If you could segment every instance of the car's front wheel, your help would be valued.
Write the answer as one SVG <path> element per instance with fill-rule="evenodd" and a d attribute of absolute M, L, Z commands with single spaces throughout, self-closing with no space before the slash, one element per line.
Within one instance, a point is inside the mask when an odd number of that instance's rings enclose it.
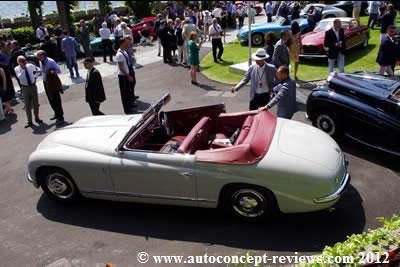
<path fill-rule="evenodd" d="M 264 38 L 262 34 L 260 33 L 253 33 L 251 39 L 253 47 L 254 46 L 260 46 L 264 44 Z"/>
<path fill-rule="evenodd" d="M 62 203 L 72 203 L 77 201 L 81 196 L 77 187 L 72 179 L 68 173 L 61 169 L 55 168 L 50 168 L 43 171 L 41 175 L 42 177 L 41 186 L 43 190 L 50 198 Z"/>
<path fill-rule="evenodd" d="M 265 189 L 257 187 L 242 185 L 244 186 L 236 186 L 231 188 L 225 193 L 224 202 L 223 204 L 226 210 L 231 214 L 243 220 L 250 221 L 259 221 L 264 220 L 275 215 L 277 209 L 275 199 L 271 192 Z"/>
<path fill-rule="evenodd" d="M 327 112 L 328 113 L 321 113 L 316 116 L 315 117 L 313 121 L 313 125 L 323 131 L 329 135 L 333 137 L 339 137 L 341 132 L 341 128 L 340 124 L 335 115 L 332 114 Z"/>

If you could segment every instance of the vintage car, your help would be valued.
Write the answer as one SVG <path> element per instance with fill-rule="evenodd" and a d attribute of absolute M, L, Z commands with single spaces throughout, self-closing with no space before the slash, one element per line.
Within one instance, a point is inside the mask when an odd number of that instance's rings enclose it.
<path fill-rule="evenodd" d="M 145 27 L 149 32 L 150 34 L 154 39 L 157 38 L 157 34 L 155 31 L 155 24 L 158 19 L 157 17 L 146 17 L 141 21 L 131 26 L 132 32 L 135 42 L 139 42 L 140 38 L 140 36 L 139 32 L 144 29 L 144 25 L 146 25 L 146 27 Z"/>
<path fill-rule="evenodd" d="M 313 123 L 313 125 L 322 130 L 333 137 L 338 138 L 345 136 L 355 141 L 374 148 L 388 152 L 394 155 L 400 156 L 400 81 L 387 78 L 376 74 L 365 72 L 357 72 L 355 73 L 333 73 L 329 76 L 327 85 L 318 87 L 312 92 L 307 101 L 307 116 Z"/>
<path fill-rule="evenodd" d="M 212 208 L 221 207 L 240 217 L 255 220 L 268 217 L 276 211 L 287 213 L 307 212 L 329 208 L 338 201 L 349 182 L 350 177 L 347 171 L 344 155 L 335 141 L 327 134 L 311 126 L 298 122 L 278 118 L 266 111 L 260 112 L 225 113 L 225 106 L 221 104 L 170 111 L 159 111 L 169 99 L 168 93 L 147 109 L 143 114 L 131 115 L 99 116 L 83 118 L 72 125 L 56 131 L 47 136 L 29 157 L 27 178 L 36 187 L 41 186 L 45 193 L 55 200 L 66 202 L 74 201 L 80 196 L 91 198 L 173 205 L 193 206 Z"/>
<path fill-rule="evenodd" d="M 315 57 L 327 57 L 326 50 L 325 52 L 324 45 L 325 33 L 333 27 L 333 21 L 336 19 L 340 20 L 344 29 L 346 49 L 347 50 L 351 49 L 355 47 L 361 47 L 365 48 L 368 46 L 369 40 L 370 35 L 368 26 L 364 25 L 360 25 L 359 20 L 352 18 L 344 17 L 339 18 L 331 18 L 321 20 L 316 26 L 313 31 L 307 33 L 301 36 L 303 47 L 303 52 L 302 57 L 310 58 Z"/>
<path fill-rule="evenodd" d="M 352 16 L 353 8 L 353 1 L 340 1 L 331 5 L 335 7 L 343 10 L 348 14 L 346 15 L 350 17 Z M 369 13 L 368 10 L 368 1 L 361 1 L 361 6 L 360 15 L 364 16 L 366 15 L 367 17 Z"/>
<path fill-rule="evenodd" d="M 253 46 L 259 46 L 264 45 L 264 37 L 267 32 L 273 32 L 279 39 L 279 35 L 282 30 L 290 30 L 291 28 L 290 22 L 286 19 L 282 17 L 274 17 L 272 22 L 268 23 L 268 22 L 257 23 L 251 25 L 251 41 Z M 241 43 L 244 43 L 248 42 L 248 26 L 243 26 L 238 32 L 237 36 Z M 297 21 L 302 31 L 303 32 L 308 29 L 308 22 L 306 18 L 301 18 L 293 21 Z"/>
<path fill-rule="evenodd" d="M 334 6 L 330 5 L 316 3 L 314 4 L 310 4 L 306 5 L 302 10 L 301 9 L 300 16 L 305 16 L 307 15 L 309 11 L 311 6 L 312 6 L 317 9 L 321 15 L 322 20 L 323 19 L 327 18 L 340 17 L 346 17 L 347 15 L 347 13 L 343 10 Z"/>
<path fill-rule="evenodd" d="M 102 42 L 100 37 L 92 37 L 90 43 L 91 48 L 93 53 L 95 54 L 99 54 L 103 53 Z M 110 39 L 114 44 L 115 40 L 114 36 L 112 33 L 110 36 Z M 83 47 L 81 47 L 81 51 L 83 51 Z"/>

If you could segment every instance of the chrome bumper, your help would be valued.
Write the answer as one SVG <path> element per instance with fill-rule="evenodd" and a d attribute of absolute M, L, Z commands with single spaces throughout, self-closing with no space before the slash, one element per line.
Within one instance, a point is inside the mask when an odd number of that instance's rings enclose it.
<path fill-rule="evenodd" d="M 335 192 L 327 196 L 316 198 L 312 201 L 317 204 L 322 204 L 331 202 L 337 200 L 342 194 L 343 193 L 350 182 L 351 178 L 349 173 L 347 171 L 344 178 L 342 181 L 342 182 Z"/>
<path fill-rule="evenodd" d="M 323 54 L 300 54 L 299 56 L 306 59 L 317 58 L 327 58 L 327 55 Z"/>
<path fill-rule="evenodd" d="M 30 172 L 27 172 L 26 177 L 29 183 L 30 181 L 31 185 L 32 183 L 34 187 L 38 188 L 39 186 L 36 180 L 33 179 L 29 173 Z"/>

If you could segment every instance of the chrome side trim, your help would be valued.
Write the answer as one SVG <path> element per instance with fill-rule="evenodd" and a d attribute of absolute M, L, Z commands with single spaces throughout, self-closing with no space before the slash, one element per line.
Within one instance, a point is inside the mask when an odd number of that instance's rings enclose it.
<path fill-rule="evenodd" d="M 28 173 L 27 171 L 26 176 L 27 181 L 31 183 L 31 185 L 32 183 L 34 187 L 37 188 L 39 187 L 38 183 L 32 178 L 29 172 Z"/>
<path fill-rule="evenodd" d="M 111 195 L 120 196 L 135 197 L 139 198 L 158 199 L 173 200 L 188 201 L 207 202 L 212 203 L 216 203 L 216 201 L 214 200 L 198 198 L 180 197 L 169 196 L 157 195 L 142 194 L 125 192 L 117 192 L 102 190 L 81 190 L 82 193 L 93 194 Z"/>
<path fill-rule="evenodd" d="M 317 204 L 321 204 L 331 202 L 338 199 L 340 196 L 342 194 L 349 183 L 350 181 L 350 175 L 347 171 L 343 180 L 341 184 L 337 189 L 336 191 L 331 194 L 327 196 L 316 198 L 312 201 Z"/>

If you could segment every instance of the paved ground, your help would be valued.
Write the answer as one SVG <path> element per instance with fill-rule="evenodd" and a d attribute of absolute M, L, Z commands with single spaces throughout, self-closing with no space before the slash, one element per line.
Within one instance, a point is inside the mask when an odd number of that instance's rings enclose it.
<path fill-rule="evenodd" d="M 2 266 L 101 266 L 105 263 L 115 263 L 119 266 L 139 266 L 135 255 L 140 251 L 145 251 L 152 255 L 227 255 L 245 254 L 248 250 L 256 254 L 266 252 L 270 255 L 290 255 L 295 252 L 306 253 L 316 253 L 326 246 L 344 240 L 345 236 L 378 226 L 375 216 L 388 216 L 399 212 L 398 190 L 400 186 L 400 177 L 393 171 L 398 161 L 382 154 L 353 144 L 344 144 L 352 177 L 351 186 L 334 210 L 306 214 L 284 215 L 274 221 L 261 224 L 250 224 L 233 221 L 214 210 L 117 203 L 102 201 L 86 201 L 74 207 L 64 207 L 54 203 L 28 183 L 25 178 L 26 163 L 29 155 L 46 135 L 54 131 L 56 127 L 47 120 L 53 115 L 43 94 L 40 98 L 42 118 L 46 125 L 32 129 L 24 129 L 25 117 L 21 104 L 16 106 L 17 115 L 0 124 L 0 170 L 0 257 Z M 235 96 L 225 92 L 229 87 L 200 78 L 201 87 L 191 86 L 187 69 L 165 65 L 157 61 L 137 70 L 137 92 L 140 96 L 142 110 L 168 90 L 173 97 L 168 109 L 224 102 L 228 111 L 242 111 L 248 108 L 248 90 L 244 89 Z M 90 109 L 84 102 L 84 90 L 81 84 L 70 86 L 63 96 L 63 102 L 66 120 L 72 122 L 90 114 Z M 120 114 L 122 110 L 116 77 L 112 75 L 104 79 L 107 98 L 101 109 L 108 114 Z M 310 92 L 306 89 L 299 89 L 299 107 L 304 110 L 303 99 Z M 304 118 L 304 112 L 298 112 L 294 119 L 308 123 Z"/>

